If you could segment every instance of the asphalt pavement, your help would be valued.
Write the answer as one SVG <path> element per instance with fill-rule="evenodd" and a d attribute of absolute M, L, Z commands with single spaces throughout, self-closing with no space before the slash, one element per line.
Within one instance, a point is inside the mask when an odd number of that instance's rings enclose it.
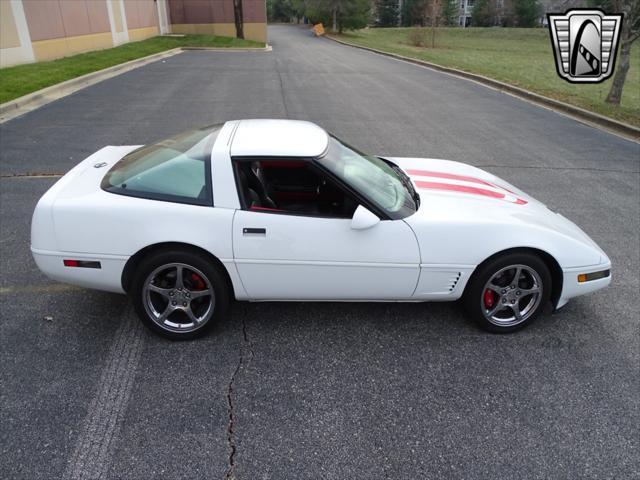
<path fill-rule="evenodd" d="M 268 29 L 273 52 L 186 52 L 112 78 L 0 125 L 0 374 L 0 477 L 8 479 L 156 478 L 335 479 L 639 478 L 640 474 L 639 438 L 640 146 L 554 112 L 466 80 L 316 38 L 298 27 L 275 26 Z M 49 280 L 39 273 L 29 253 L 29 223 L 36 201 L 59 175 L 102 146 L 148 143 L 191 127 L 237 118 L 307 118 L 365 151 L 382 155 L 445 158 L 480 166 L 508 180 L 577 223 L 608 253 L 613 262 L 613 283 L 609 289 L 579 298 L 518 334 L 499 336 L 484 333 L 467 321 L 458 304 L 234 303 L 229 319 L 199 341 L 170 343 L 141 328 L 126 297 L 70 287 Z"/>

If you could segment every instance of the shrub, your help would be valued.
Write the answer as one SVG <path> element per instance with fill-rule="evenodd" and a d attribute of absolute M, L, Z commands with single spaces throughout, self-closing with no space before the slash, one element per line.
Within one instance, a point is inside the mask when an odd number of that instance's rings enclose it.
<path fill-rule="evenodd" d="M 427 29 L 423 27 L 414 27 L 409 31 L 408 36 L 408 41 L 410 45 L 418 47 L 426 47 L 428 39 L 427 36 Z"/>

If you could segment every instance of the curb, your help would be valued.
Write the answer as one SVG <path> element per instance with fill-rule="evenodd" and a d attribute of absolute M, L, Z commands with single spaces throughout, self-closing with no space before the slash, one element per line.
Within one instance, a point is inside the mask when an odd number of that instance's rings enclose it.
<path fill-rule="evenodd" d="M 141 66 L 181 53 L 181 48 L 175 48 L 170 50 L 154 54 L 83 75 L 42 89 L 23 96 L 0 105 L 0 123 L 3 123 L 11 119 L 33 110 L 58 99 L 69 95 L 77 91 L 102 81 Z"/>
<path fill-rule="evenodd" d="M 343 45 L 364 50 L 429 68 L 473 81 L 513 95 L 567 115 L 581 122 L 591 126 L 603 129 L 635 142 L 640 142 L 640 128 L 614 120 L 610 118 L 533 92 L 499 81 L 480 75 L 436 64 L 430 62 L 351 43 L 326 35 L 324 37 Z"/>
<path fill-rule="evenodd" d="M 134 69 L 181 53 L 186 50 L 200 50 L 244 52 L 255 51 L 271 51 L 272 47 L 268 45 L 266 47 L 252 48 L 241 48 L 191 47 L 179 47 L 136 59 L 109 67 L 58 83 L 7 102 L 0 105 L 0 124 L 59 99 L 92 85 Z"/>
<path fill-rule="evenodd" d="M 205 47 L 189 46 L 183 47 L 179 47 L 182 51 L 193 50 L 205 50 L 219 52 L 252 52 L 261 51 L 268 52 L 273 50 L 272 46 L 267 44 L 265 47 Z"/>

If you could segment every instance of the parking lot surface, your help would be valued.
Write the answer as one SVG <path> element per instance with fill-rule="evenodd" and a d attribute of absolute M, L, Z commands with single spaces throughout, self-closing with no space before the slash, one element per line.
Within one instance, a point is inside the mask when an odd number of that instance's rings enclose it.
<path fill-rule="evenodd" d="M 639 478 L 639 376 L 640 146 L 537 106 L 468 81 L 317 38 L 300 28 L 279 26 L 269 30 L 273 52 L 186 52 L 115 77 L 0 125 L 0 296 L 1 446 L 0 477 L 21 479 L 84 478 L 168 479 L 441 478 Z M 365 151 L 382 155 L 446 158 L 480 166 L 516 185 L 580 225 L 612 257 L 614 281 L 609 289 L 577 299 L 518 334 L 499 336 L 484 333 L 468 322 L 457 304 L 234 303 L 229 319 L 199 341 L 170 343 L 141 328 L 126 297 L 56 284 L 39 273 L 29 253 L 29 223 L 37 199 L 56 180 L 46 174 L 61 174 L 102 146 L 148 143 L 188 128 L 236 118 L 308 118 Z"/>

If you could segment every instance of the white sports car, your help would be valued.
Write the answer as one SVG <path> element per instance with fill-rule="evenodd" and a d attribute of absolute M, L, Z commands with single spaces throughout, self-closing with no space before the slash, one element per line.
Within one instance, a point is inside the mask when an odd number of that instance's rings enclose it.
<path fill-rule="evenodd" d="M 600 289 L 610 284 L 610 259 L 578 226 L 498 177 L 474 167 L 453 161 L 415 158 L 382 158 L 362 154 L 310 122 L 282 120 L 240 120 L 190 131 L 149 146 L 106 146 L 77 165 L 44 194 L 33 213 L 31 251 L 40 270 L 53 279 L 90 288 L 130 294 L 141 320 L 151 329 L 175 340 L 200 335 L 225 313 L 230 299 L 257 301 L 452 301 L 462 298 L 471 317 L 491 332 L 510 332 L 529 324 L 548 305 L 561 308 L 570 298 Z"/>

